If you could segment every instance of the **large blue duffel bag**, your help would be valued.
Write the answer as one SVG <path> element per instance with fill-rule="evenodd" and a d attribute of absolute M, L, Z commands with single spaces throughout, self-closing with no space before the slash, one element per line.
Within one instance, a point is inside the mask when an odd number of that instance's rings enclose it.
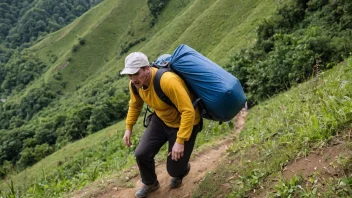
<path fill-rule="evenodd" d="M 182 44 L 176 49 L 170 57 L 166 57 L 169 64 L 162 64 L 166 60 L 159 60 L 165 58 L 165 56 L 160 58 L 154 62 L 154 66 L 158 66 L 159 69 L 154 80 L 154 88 L 161 99 L 170 104 L 170 101 L 162 92 L 157 90 L 160 85 L 160 79 L 162 74 L 167 71 L 172 71 L 179 75 L 185 82 L 190 90 L 197 98 L 197 105 L 200 109 L 201 114 L 204 118 L 217 121 L 230 121 L 244 106 L 246 101 L 246 97 L 242 87 L 238 79 L 218 65 L 187 45 Z"/>

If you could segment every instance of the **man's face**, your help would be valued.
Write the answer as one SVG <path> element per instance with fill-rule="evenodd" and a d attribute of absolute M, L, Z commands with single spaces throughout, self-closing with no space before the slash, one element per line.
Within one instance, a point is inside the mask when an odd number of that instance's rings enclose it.
<path fill-rule="evenodd" d="M 135 86 L 138 89 L 142 87 L 143 85 L 148 86 L 149 86 L 150 80 L 150 71 L 149 67 L 142 67 L 144 68 L 140 68 L 137 73 L 133 74 L 129 74 L 129 77 L 131 81 Z"/>

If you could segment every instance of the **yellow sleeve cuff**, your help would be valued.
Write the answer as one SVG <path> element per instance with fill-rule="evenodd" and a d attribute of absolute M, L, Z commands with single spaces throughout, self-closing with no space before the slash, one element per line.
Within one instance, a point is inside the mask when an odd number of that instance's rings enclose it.
<path fill-rule="evenodd" d="M 184 145 L 184 141 L 185 143 L 184 139 L 178 138 L 176 140 L 177 143 L 182 144 Z"/>
<path fill-rule="evenodd" d="M 133 126 L 131 125 L 126 125 L 126 130 L 132 130 L 133 128 Z"/>

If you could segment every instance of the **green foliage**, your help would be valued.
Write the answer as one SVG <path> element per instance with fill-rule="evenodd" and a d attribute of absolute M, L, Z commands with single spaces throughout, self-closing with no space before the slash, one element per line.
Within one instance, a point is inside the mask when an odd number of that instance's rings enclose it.
<path fill-rule="evenodd" d="M 27 94 L 27 96 L 22 99 L 18 110 L 18 117 L 22 118 L 23 119 L 29 120 L 38 112 L 43 108 L 47 106 L 54 100 L 57 95 L 57 94 L 50 90 L 50 87 L 46 86 L 44 86 L 40 88 L 35 88 L 31 90 L 31 92 Z"/>
<path fill-rule="evenodd" d="M 351 123 L 351 108 L 352 110 L 351 95 L 352 97 L 350 80 L 352 75 L 352 63 L 350 59 L 347 64 L 342 64 L 336 68 L 319 75 L 310 81 L 272 99 L 253 108 L 247 118 L 246 128 L 235 142 L 231 150 L 232 154 L 239 153 L 243 157 L 242 161 L 230 170 L 236 172 L 240 172 L 242 178 L 249 178 L 258 175 L 250 171 L 254 169 L 258 171 L 263 175 L 270 175 L 282 170 L 282 167 L 290 161 L 300 157 L 306 156 L 313 148 L 325 143 L 329 141 L 338 131 L 343 130 L 343 126 Z M 278 192 L 284 197 L 295 195 L 295 193 L 307 193 L 299 187 L 299 180 L 293 180 L 286 183 L 280 183 L 277 187 Z M 255 183 L 233 181 L 236 185 L 232 187 L 232 195 L 236 197 L 248 195 L 252 188 L 257 188 Z M 263 182 L 264 177 L 257 182 Z"/>
<path fill-rule="evenodd" d="M 346 40 L 351 40 L 352 38 L 350 25 L 352 21 L 352 14 L 348 11 L 352 8 L 352 3 L 345 1 L 335 1 L 329 3 L 325 1 L 293 1 L 279 9 L 275 15 L 271 18 L 263 21 L 259 26 L 257 32 L 257 42 L 252 48 L 244 49 L 232 57 L 229 64 L 226 65 L 227 70 L 238 77 L 248 95 L 249 103 L 256 103 L 306 80 L 319 71 L 327 69 L 333 64 L 342 61 L 344 57 L 348 56 L 352 49 L 352 45 Z M 344 22 L 340 21 L 344 18 Z"/>
<path fill-rule="evenodd" d="M 154 26 L 157 21 L 158 17 L 161 13 L 164 7 L 165 7 L 169 0 L 147 0 L 147 2 L 150 12 L 153 17 L 152 22 L 151 20 L 150 25 L 151 27 Z"/>
<path fill-rule="evenodd" d="M 298 176 L 294 177 L 288 181 L 280 181 L 279 184 L 275 185 L 274 190 L 275 188 L 275 197 L 295 197 L 295 194 L 297 197 L 298 192 L 303 190 L 301 184 L 303 181 L 304 180 L 300 177 L 296 177 Z"/>
<path fill-rule="evenodd" d="M 25 96 L 21 99 L 19 104 L 7 102 L 0 107 L 0 116 L 1 128 L 8 129 L 8 134 L 12 134 L 15 136 L 5 135 L 1 137 L 2 146 L 0 146 L 0 165 L 5 160 L 11 160 L 15 165 L 16 161 L 19 169 L 23 169 L 32 165 L 53 152 L 52 148 L 41 148 L 45 145 L 56 145 L 60 148 L 70 141 L 74 141 L 85 137 L 90 134 L 100 130 L 124 118 L 127 112 L 128 104 L 128 96 L 125 92 L 117 91 L 110 85 L 115 82 L 113 78 L 107 78 L 103 84 L 98 83 L 92 90 L 82 90 L 82 96 L 87 99 L 79 103 L 63 113 L 50 117 L 43 115 L 39 115 L 39 119 L 31 119 L 36 115 L 44 108 L 51 104 L 56 99 L 57 94 L 51 91 L 50 86 L 44 86 L 40 88 L 34 88 Z M 28 135 L 18 139 L 17 134 L 25 135 L 27 130 Z"/>
<path fill-rule="evenodd" d="M 27 147 L 22 150 L 20 154 L 20 159 L 16 164 L 18 169 L 21 170 L 22 170 L 27 167 L 30 166 L 39 161 L 53 152 L 53 148 L 51 147 L 46 143 L 41 145 L 37 145 L 33 148 L 31 147 Z"/>
<path fill-rule="evenodd" d="M 34 114 L 28 121 L 15 116 L 18 103 L 26 94 L 21 95 L 15 103 L 11 97 L 0 105 L 12 119 L 12 129 L 7 131 L 10 134 L 16 130 L 31 131 L 30 135 L 19 138 L 18 149 L 10 147 L 8 142 L 9 136 L 4 136 L 6 150 L 1 150 L 0 157 L 7 156 L 11 148 L 16 158 L 11 159 L 12 163 L 18 162 L 22 149 L 33 148 L 46 143 L 57 150 L 64 147 L 61 153 L 65 153 L 57 163 L 49 156 L 50 171 L 57 171 L 42 179 L 38 174 L 38 169 L 28 173 L 38 178 L 23 196 L 42 197 L 59 197 L 64 192 L 68 192 L 83 186 L 100 175 L 121 169 L 133 161 L 133 148 L 129 150 L 121 144 L 121 135 L 106 135 L 106 139 L 90 138 L 100 134 L 95 132 L 122 120 L 126 114 L 128 103 L 127 80 L 118 77 L 117 72 L 123 65 L 123 57 L 114 57 L 124 49 L 145 51 L 152 58 L 163 52 L 171 52 L 179 42 L 185 42 L 216 61 L 226 62 L 229 55 L 238 49 L 233 46 L 247 46 L 253 43 L 251 35 L 257 19 L 266 17 L 265 13 L 270 13 L 275 1 L 238 1 L 235 7 L 232 0 L 206 2 L 186 1 L 170 1 L 158 17 L 158 22 L 150 29 L 145 23 L 149 11 L 145 11 L 146 5 L 138 2 L 131 7 L 129 1 L 108 1 L 93 13 L 89 13 L 60 31 L 49 35 L 33 49 L 45 63 L 55 63 L 43 76 L 44 81 L 53 83 L 50 89 L 54 93 L 60 93 L 50 104 Z M 279 56 L 284 55 L 290 60 L 295 60 L 302 56 L 302 62 L 310 61 L 311 48 L 304 45 L 323 48 L 331 42 L 342 43 L 337 49 L 341 51 L 349 48 L 348 37 L 333 37 L 331 41 L 324 43 L 326 38 L 330 38 L 320 26 L 316 24 L 308 29 L 313 33 L 318 26 L 318 38 L 307 36 L 305 30 L 299 34 L 291 32 L 286 33 L 280 32 L 268 33 L 267 40 L 262 40 L 266 50 L 251 51 L 251 56 L 265 56 L 264 52 Z M 201 144 L 225 132 L 224 126 L 217 126 L 207 132 L 199 135 Z M 242 175 L 251 180 L 247 184 L 260 183 L 266 172 L 258 168 L 252 171 L 254 177 Z M 266 146 L 265 155 L 271 155 L 280 148 Z M 313 63 L 322 62 L 324 57 L 313 53 Z M 84 38 L 90 46 L 85 48 L 76 38 Z M 278 60 L 272 58 L 264 64 L 283 64 Z M 290 19 L 286 28 L 293 27 L 297 28 L 303 24 L 293 24 Z M 274 45 L 275 39 L 283 43 L 290 41 L 292 45 Z M 287 66 L 289 72 L 300 76 L 303 72 L 294 70 Z M 80 49 L 74 53 L 70 50 L 74 44 L 79 45 Z M 149 42 L 133 44 L 139 38 L 145 38 Z M 71 155 L 68 148 L 82 154 L 81 156 Z M 123 124 L 118 124 L 113 130 L 123 131 Z M 65 17 L 57 17 L 60 25 L 65 23 Z M 316 116 L 311 122 L 316 123 L 321 118 Z M 299 62 L 290 64 L 300 69 Z M 37 80 L 33 85 L 39 87 L 41 82 Z M 274 69 L 277 74 L 286 70 Z M 313 128 L 317 131 L 317 124 L 312 124 Z M 134 136 L 134 142 L 138 143 L 138 137 Z M 282 79 L 297 79 L 291 76 Z M 0 121 L 5 123 L 11 120 L 4 119 Z M 299 83 L 303 78 L 295 82 L 288 85 Z M 298 10 L 286 16 L 293 16 Z M 69 19 L 72 13 L 65 13 Z M 84 146 L 76 147 L 84 141 Z M 126 14 L 123 10 L 128 10 L 130 14 Z M 287 54 L 279 53 L 283 49 Z M 79 140 L 71 144 L 70 140 Z M 313 138 L 318 138 L 318 131 Z M 37 167 L 42 164 L 36 164 L 32 167 Z M 259 68 L 266 72 L 265 67 Z M 22 181 L 15 183 L 20 186 Z M 306 63 L 301 67 L 306 69 Z M 24 178 L 22 173 L 18 178 Z M 250 57 L 246 61 L 253 61 Z M 168 30 L 163 29 L 167 25 Z M 307 41 L 300 43 L 302 39 Z M 332 115 L 329 109 L 325 109 Z M 47 21 L 41 20 L 48 25 Z M 275 81 L 278 85 L 280 80 Z M 64 64 L 69 60 L 69 64 Z"/>
<path fill-rule="evenodd" d="M 79 47 L 79 45 L 74 44 L 72 48 L 72 52 L 74 52 L 78 51 Z"/>
<path fill-rule="evenodd" d="M 84 38 L 79 38 L 79 44 L 81 45 L 85 45 L 86 41 Z"/>
<path fill-rule="evenodd" d="M 14 165 L 9 161 L 5 160 L 3 163 L 2 167 L 0 167 L 0 178 L 2 178 L 11 173 L 14 171 Z"/>
<path fill-rule="evenodd" d="M 266 197 L 350 197 L 352 190 L 350 186 L 351 180 L 347 178 L 352 173 L 351 156 L 350 131 L 352 124 L 351 112 L 352 108 L 352 85 L 351 81 L 352 73 L 352 58 L 330 70 L 321 73 L 309 81 L 301 84 L 284 93 L 259 104 L 250 109 L 246 121 L 246 126 L 235 140 L 224 162 L 215 170 L 216 174 L 209 174 L 201 184 L 195 197 L 215 197 L 220 194 L 224 195 L 223 186 L 224 182 L 231 185 L 231 192 L 225 197 L 251 197 L 255 196 Z M 307 155 L 323 148 L 328 150 L 335 145 L 336 135 L 341 148 L 350 148 L 340 153 L 340 157 L 334 158 L 340 167 L 336 167 L 335 162 L 330 164 L 336 172 L 332 174 L 327 170 L 317 170 L 304 177 L 296 176 L 289 178 L 285 173 L 285 167 L 300 158 L 304 159 Z M 294 171 L 297 176 L 301 173 Z M 216 192 L 209 193 L 209 189 Z M 342 146 L 345 142 L 346 146 Z"/>
<path fill-rule="evenodd" d="M 0 68 L 4 67 L 3 66 L 3 64 L 7 63 L 7 62 L 10 58 L 13 53 L 14 50 L 6 48 L 3 44 L 0 44 Z M 3 70 L 1 74 L 3 77 L 0 78 L 1 81 L 1 78 L 4 78 L 4 75 Z"/>
<path fill-rule="evenodd" d="M 120 57 L 129 51 L 130 49 L 131 48 L 146 40 L 146 38 L 144 37 L 137 39 L 127 44 L 121 46 L 121 51 L 119 55 L 120 55 Z"/>
<path fill-rule="evenodd" d="M 101 131 L 66 147 L 60 151 L 63 155 L 59 162 L 53 168 L 50 172 L 44 172 L 40 179 L 37 176 L 26 191 L 21 191 L 23 196 L 34 197 L 59 197 L 64 195 L 62 194 L 78 189 L 104 175 L 109 174 L 112 172 L 121 171 L 125 168 L 130 166 L 135 163 L 133 153 L 135 148 L 138 143 L 143 130 L 140 126 L 136 126 L 133 138 L 133 148 L 127 148 L 121 140 L 123 133 L 116 133 L 116 130 L 121 130 L 118 128 L 111 129 L 112 132 Z M 205 144 L 226 136 L 232 132 L 233 128 L 229 128 L 229 125 L 225 124 L 219 125 L 217 123 L 213 122 L 208 125 L 207 120 L 204 126 L 208 126 L 205 131 L 199 133 L 197 140 L 196 147 L 201 147 Z M 163 147 L 158 157 L 156 158 L 163 160 L 168 147 Z M 54 156 L 50 156 L 51 159 L 44 159 L 53 165 L 53 160 L 58 160 Z M 83 146 L 79 149 L 73 144 L 80 144 Z M 18 189 L 15 186 L 14 190 Z M 74 150 L 75 152 L 71 155 Z"/>
<path fill-rule="evenodd" d="M 16 129 L 9 132 L 5 132 L 1 134 L 1 138 L 0 139 L 2 143 L 0 146 L 0 155 L 1 153 L 0 160 L 0 164 L 3 164 L 5 160 L 10 161 L 14 164 L 20 157 L 19 155 L 23 147 L 23 142 L 25 139 L 33 137 L 34 133 L 33 131 L 26 129 Z"/>
<path fill-rule="evenodd" d="M 15 190 L 14 184 L 12 180 L 10 180 L 10 183 L 7 183 L 8 187 L 10 191 L 9 192 L 11 193 L 8 193 L 7 197 L 14 198 L 19 196 L 19 192 Z"/>
<path fill-rule="evenodd" d="M 0 64 L 0 72 L 1 70 L 0 79 L 0 97 L 5 97 L 9 95 L 14 91 L 19 91 L 23 89 L 32 81 L 39 77 L 46 69 L 46 65 L 37 58 L 34 54 L 27 51 L 16 52 L 9 61 L 5 64 Z"/>
<path fill-rule="evenodd" d="M 21 53 L 22 49 L 29 47 L 39 40 L 46 36 L 48 33 L 56 31 L 68 24 L 88 10 L 103 0 L 70 0 L 62 2 L 52 1 L 54 0 L 46 1 L 41 0 L 39 1 L 27 0 L 25 1 L 19 0 L 0 2 L 0 97 L 6 96 L 10 95 L 13 91 L 18 91 L 24 89 L 26 85 L 39 76 L 43 71 L 46 66 L 31 55 L 27 53 Z M 57 61 L 57 56 L 53 56 L 50 62 L 53 63 Z M 84 40 L 79 43 L 83 45 Z"/>
<path fill-rule="evenodd" d="M 84 0 L 79 1 L 75 0 L 71 0 L 62 2 L 52 1 L 23 1 L 15 0 L 7 2 L 1 4 L 0 9 L 2 10 L 1 14 L 0 29 L 0 41 L 9 47 L 12 48 L 23 46 L 27 43 L 33 44 L 37 39 L 44 36 L 48 33 L 55 31 L 68 24 L 88 10 L 92 7 L 101 2 L 103 0 L 92 0 L 94 1 Z"/>

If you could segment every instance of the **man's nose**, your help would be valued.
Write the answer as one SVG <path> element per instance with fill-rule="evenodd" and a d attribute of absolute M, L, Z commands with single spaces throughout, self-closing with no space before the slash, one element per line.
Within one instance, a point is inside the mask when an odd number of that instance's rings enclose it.
<path fill-rule="evenodd" d="M 131 76 L 130 80 L 133 82 L 131 83 L 135 83 L 137 81 L 137 77 L 135 76 Z"/>

